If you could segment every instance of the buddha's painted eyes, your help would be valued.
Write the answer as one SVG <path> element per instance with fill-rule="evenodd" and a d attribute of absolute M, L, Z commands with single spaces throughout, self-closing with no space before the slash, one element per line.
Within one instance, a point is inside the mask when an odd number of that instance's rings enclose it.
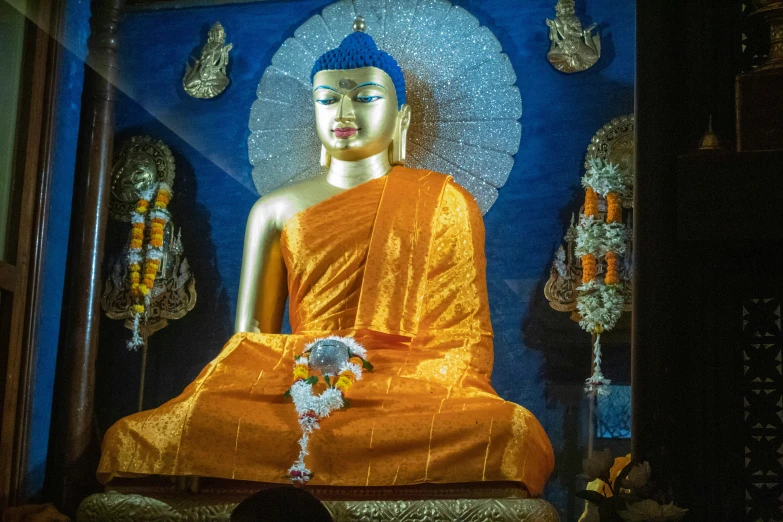
<path fill-rule="evenodd" d="M 379 96 L 375 95 L 377 96 L 357 96 L 354 100 L 360 103 L 371 103 L 379 99 L 383 99 L 383 96 Z"/>
<path fill-rule="evenodd" d="M 327 98 L 323 99 L 317 99 L 316 102 L 322 105 L 329 105 L 334 104 L 337 100 L 334 98 Z"/>

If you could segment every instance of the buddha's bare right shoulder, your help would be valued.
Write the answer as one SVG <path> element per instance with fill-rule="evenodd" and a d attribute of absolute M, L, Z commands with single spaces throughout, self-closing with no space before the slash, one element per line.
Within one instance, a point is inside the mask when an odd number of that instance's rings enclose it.
<path fill-rule="evenodd" d="M 318 200 L 326 182 L 324 176 L 318 175 L 278 188 L 259 198 L 253 206 L 247 221 L 255 227 L 271 227 L 281 231 L 284 224 L 294 215 L 312 205 L 314 201 Z"/>

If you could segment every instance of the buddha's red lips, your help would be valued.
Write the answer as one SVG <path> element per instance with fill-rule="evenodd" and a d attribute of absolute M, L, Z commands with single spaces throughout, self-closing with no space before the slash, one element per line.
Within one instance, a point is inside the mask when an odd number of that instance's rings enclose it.
<path fill-rule="evenodd" d="M 354 128 L 337 128 L 332 130 L 337 138 L 347 138 L 357 133 L 358 129 Z"/>

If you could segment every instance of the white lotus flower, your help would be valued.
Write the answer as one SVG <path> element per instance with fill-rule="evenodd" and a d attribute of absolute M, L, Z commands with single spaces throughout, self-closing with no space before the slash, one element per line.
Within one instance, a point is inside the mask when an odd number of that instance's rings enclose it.
<path fill-rule="evenodd" d="M 636 489 L 644 487 L 650 479 L 651 473 L 651 468 L 648 462 L 643 462 L 643 463 L 636 465 L 628 474 L 622 482 L 622 487 L 630 489 Z"/>
<path fill-rule="evenodd" d="M 599 507 L 593 503 L 585 501 L 585 509 L 579 519 L 579 522 L 600 522 Z"/>
<path fill-rule="evenodd" d="M 688 510 L 680 508 L 671 503 L 662 505 L 652 500 L 647 499 L 629 505 L 627 510 L 620 510 L 618 513 L 624 521 L 635 522 L 674 522 L 678 521 L 684 517 Z"/>
<path fill-rule="evenodd" d="M 585 474 L 591 479 L 601 478 L 605 482 L 609 480 L 610 470 L 614 462 L 614 458 L 608 448 L 601 452 L 594 452 L 592 456 L 588 459 L 583 459 L 583 469 Z"/>

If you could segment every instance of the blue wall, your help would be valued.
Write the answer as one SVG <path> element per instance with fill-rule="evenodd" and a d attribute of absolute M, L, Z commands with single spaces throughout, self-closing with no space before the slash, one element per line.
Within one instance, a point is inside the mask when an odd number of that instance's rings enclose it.
<path fill-rule="evenodd" d="M 26 496 L 31 497 L 39 493 L 43 485 L 48 446 L 55 368 L 59 338 L 60 320 L 65 273 L 65 261 L 67 254 L 79 123 L 87 39 L 89 34 L 89 0 L 69 0 L 66 5 L 63 27 L 60 43 L 63 47 L 58 82 L 57 106 L 51 193 L 49 204 L 49 221 L 46 234 L 41 306 L 37 313 L 37 358 L 35 362 L 32 408 L 32 425 L 28 463 L 28 474 L 25 486 Z"/>
<path fill-rule="evenodd" d="M 174 150 L 178 171 L 172 208 L 175 220 L 183 227 L 183 244 L 198 281 L 199 303 L 192 313 L 151 338 L 147 408 L 176 395 L 219 350 L 232 331 L 246 215 L 256 198 L 247 157 L 248 117 L 260 77 L 280 44 L 302 23 L 332 0 L 304 0 L 293 2 L 273 1 L 174 11 L 135 12 L 127 14 L 121 26 L 120 87 L 123 92 L 117 115 L 118 144 L 130 135 L 149 134 L 165 141 Z M 603 58 L 589 71 L 569 76 L 555 71 L 544 58 L 549 46 L 546 18 L 554 16 L 554 0 L 455 0 L 494 32 L 515 67 L 523 101 L 522 141 L 511 176 L 491 211 L 486 215 L 488 275 L 496 358 L 493 382 L 500 395 L 528 407 L 542 420 L 560 457 L 564 447 L 566 410 L 547 398 L 548 384 L 571 379 L 557 374 L 547 362 L 547 349 L 552 337 L 531 334 L 550 318 L 540 295 L 555 250 L 560 243 L 571 212 L 578 209 L 579 183 L 585 151 L 593 134 L 611 118 L 633 112 L 635 2 L 585 0 L 578 5 L 584 25 L 597 21 L 603 40 Z M 100 360 L 99 390 L 112 401 L 99 399 L 99 416 L 104 429 L 114 420 L 134 411 L 139 356 L 122 348 L 128 333 L 116 322 L 104 321 Z M 203 46 L 209 26 L 219 19 L 232 44 L 229 88 L 220 97 L 206 101 L 189 98 L 180 87 L 186 60 Z M 589 339 L 585 337 L 583 351 L 565 355 L 578 367 L 576 386 L 589 370 Z M 566 494 L 562 481 L 551 481 L 546 494 L 566 515 Z M 554 335 L 583 335 L 567 319 Z M 125 239 L 123 230 L 116 228 L 112 246 L 119 247 Z"/>

